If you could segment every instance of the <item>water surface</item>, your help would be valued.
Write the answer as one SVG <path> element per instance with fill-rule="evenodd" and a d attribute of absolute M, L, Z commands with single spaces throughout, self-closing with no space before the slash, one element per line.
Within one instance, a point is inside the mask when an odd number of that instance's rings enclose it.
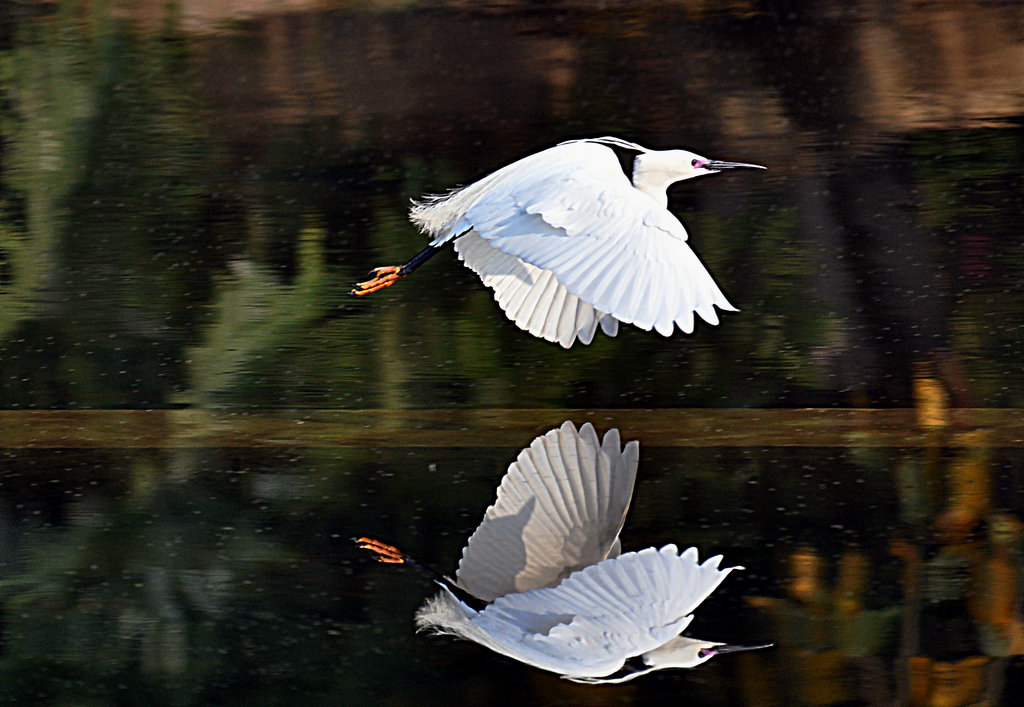
<path fill-rule="evenodd" d="M 974 698 L 1007 705 L 1020 688 L 1024 630 L 1020 602 L 1024 419 L 1024 183 L 1024 9 L 1020 4 L 728 3 L 720 12 L 683 1 L 636 9 L 585 3 L 527 4 L 229 4 L 15 4 L 0 11 L 1 95 L 0 204 L 0 698 L 23 704 L 636 704 L 966 704 Z M 460 642 L 414 635 L 411 614 L 431 588 L 413 573 L 372 563 L 348 539 L 362 533 L 388 540 L 442 571 L 451 571 L 516 451 L 567 418 L 642 441 L 637 496 L 622 536 L 626 550 L 675 541 L 743 565 L 700 610 L 690 633 L 728 642 L 776 640 L 777 648 L 605 688 L 574 685 Z M 567 351 L 519 332 L 455 255 L 441 255 L 397 287 L 362 300 L 344 293 L 373 266 L 401 262 L 425 243 L 405 218 L 410 199 L 467 183 L 512 160 L 569 138 L 606 135 L 768 166 L 768 172 L 720 175 L 672 187 L 669 200 L 701 258 L 739 311 L 672 339 L 630 328 Z"/>

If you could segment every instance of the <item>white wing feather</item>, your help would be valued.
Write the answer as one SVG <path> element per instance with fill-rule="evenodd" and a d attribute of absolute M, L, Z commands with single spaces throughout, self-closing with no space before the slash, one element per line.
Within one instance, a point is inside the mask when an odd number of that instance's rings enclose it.
<path fill-rule="evenodd" d="M 617 429 L 611 429 L 601 442 L 590 422 L 577 429 L 571 422 L 565 422 L 561 427 L 535 439 L 510 466 L 497 491 L 497 499 L 467 543 L 456 574 L 457 583 L 475 597 L 488 601 L 509 593 L 553 586 L 571 573 L 618 553 L 617 539 L 631 499 L 638 461 L 638 442 L 630 442 L 622 449 Z"/>
<path fill-rule="evenodd" d="M 495 299 L 506 315 L 522 329 L 536 336 L 568 348 L 578 339 L 585 344 L 590 344 L 598 326 L 609 336 L 617 335 L 618 321 L 612 316 L 596 310 L 591 304 L 568 292 L 551 271 L 543 270 L 490 246 L 487 241 L 472 231 L 455 240 L 454 247 L 460 257 L 494 292 Z M 524 305 L 530 299 L 537 305 L 530 310 Z"/>
<path fill-rule="evenodd" d="M 648 195 L 634 188 L 622 171 L 611 148 L 589 141 L 574 141 L 553 147 L 514 163 L 461 190 L 414 205 L 410 216 L 422 229 L 436 236 L 431 245 L 439 245 L 471 231 L 499 250 L 541 270 L 550 271 L 568 293 L 617 320 L 668 335 L 677 327 L 692 333 L 694 312 L 713 325 L 719 322 L 714 307 L 735 311 L 688 244 L 686 231 L 677 218 Z M 466 263 L 483 277 L 490 271 L 466 257 Z M 522 323 L 506 308 L 507 314 L 522 327 Z"/>
<path fill-rule="evenodd" d="M 652 548 L 611 558 L 574 573 L 556 586 L 503 596 L 478 613 L 445 591 L 428 601 L 416 615 L 418 627 L 458 635 L 533 666 L 574 678 L 600 678 L 620 670 L 626 659 L 655 649 L 676 637 L 692 619 L 691 613 L 734 568 L 719 569 L 720 555 L 699 564 L 695 547 L 679 554 L 675 545 L 667 545 L 659 550 Z"/>

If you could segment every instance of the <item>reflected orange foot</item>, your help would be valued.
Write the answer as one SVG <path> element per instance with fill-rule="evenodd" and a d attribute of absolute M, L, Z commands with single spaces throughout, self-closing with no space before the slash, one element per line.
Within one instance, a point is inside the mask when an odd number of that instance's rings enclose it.
<path fill-rule="evenodd" d="M 396 282 L 403 276 L 399 274 L 402 266 L 383 266 L 372 269 L 368 275 L 370 279 L 357 283 L 349 293 L 350 295 L 361 296 L 372 293 L 390 286 Z"/>
<path fill-rule="evenodd" d="M 354 539 L 359 548 L 368 550 L 374 553 L 375 557 L 379 562 L 401 564 L 406 562 L 406 556 L 402 552 L 395 547 L 370 538 L 362 537 Z"/>

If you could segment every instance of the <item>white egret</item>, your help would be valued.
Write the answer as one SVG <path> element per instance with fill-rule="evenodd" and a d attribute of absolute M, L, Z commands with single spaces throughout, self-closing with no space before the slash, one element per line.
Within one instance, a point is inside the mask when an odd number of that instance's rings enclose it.
<path fill-rule="evenodd" d="M 621 447 L 617 429 L 609 430 L 602 442 L 589 422 L 578 429 L 567 421 L 561 427 L 535 439 L 510 466 L 497 491 L 497 499 L 465 546 L 454 580 L 436 574 L 394 547 L 366 537 L 355 540 L 382 562 L 408 564 L 428 574 L 442 589 L 415 614 L 418 627 L 474 641 L 499 653 L 578 682 L 623 682 L 657 669 L 695 667 L 719 653 L 767 647 L 772 644 L 732 646 L 680 636 L 693 617 L 691 613 L 736 567 L 719 569 L 720 554 L 699 563 L 695 547 L 680 553 L 675 545 L 620 554 L 619 536 L 632 495 L 638 460 L 638 442 L 632 441 Z"/>
<path fill-rule="evenodd" d="M 759 165 L 711 160 L 685 150 L 651 150 L 619 138 L 607 137 L 565 142 L 519 160 L 466 187 L 414 203 L 410 216 L 415 225 L 433 238 L 430 245 L 401 266 L 377 267 L 349 293 L 363 295 L 378 291 L 405 277 L 451 242 L 460 257 L 492 290 L 500 307 L 522 330 L 567 348 L 577 340 L 589 345 L 599 325 L 608 336 L 617 335 L 619 321 L 669 336 L 677 326 L 687 334 L 694 330 L 694 312 L 711 325 L 719 323 L 715 307 L 736 312 L 688 244 L 686 229 L 667 208 L 667 188 L 675 182 L 736 168 L 765 169 Z M 625 176 L 612 146 L 638 153 L 633 162 L 632 182 Z"/>

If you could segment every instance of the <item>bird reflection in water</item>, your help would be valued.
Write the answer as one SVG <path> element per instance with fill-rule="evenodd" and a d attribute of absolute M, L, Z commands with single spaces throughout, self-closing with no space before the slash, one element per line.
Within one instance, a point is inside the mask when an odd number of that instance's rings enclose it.
<path fill-rule="evenodd" d="M 507 656 L 577 682 L 618 683 L 664 668 L 692 668 L 722 654 L 765 648 L 772 644 L 730 645 L 680 635 L 693 618 L 692 613 L 736 567 L 719 569 L 720 555 L 699 562 L 695 547 L 681 552 L 673 544 L 620 554 L 619 535 L 631 500 L 638 461 L 639 443 L 632 441 L 621 447 L 617 429 L 610 430 L 601 441 L 589 423 L 578 430 L 569 421 L 535 440 L 509 468 L 498 489 L 497 498 L 468 542 L 453 580 L 435 573 L 392 546 L 363 536 L 355 541 L 384 563 L 407 564 L 424 572 L 440 586 L 442 591 L 423 605 L 416 615 L 418 627 L 471 640 Z"/>

